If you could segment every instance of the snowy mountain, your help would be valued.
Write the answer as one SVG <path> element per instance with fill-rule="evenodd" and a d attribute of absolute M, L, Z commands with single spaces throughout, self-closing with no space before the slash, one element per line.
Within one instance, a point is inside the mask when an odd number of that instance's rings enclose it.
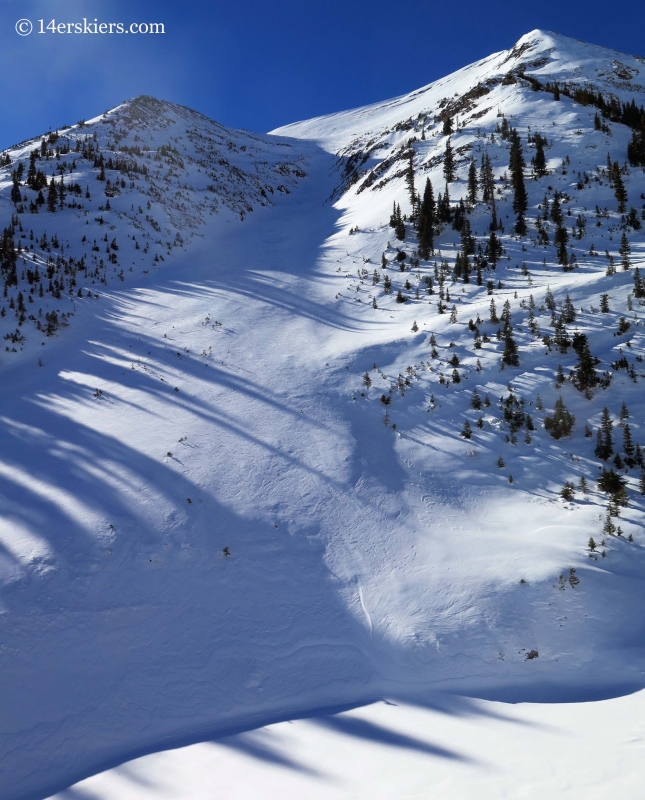
<path fill-rule="evenodd" d="M 214 216 L 245 218 L 254 208 L 274 206 L 273 197 L 289 193 L 305 174 L 301 157 L 290 144 L 245 132 L 228 130 L 193 110 L 141 96 L 87 122 L 57 130 L 5 150 L 1 157 L 0 188 L 5 226 L 1 267 L 8 300 L 1 312 L 0 332 L 8 343 L 4 350 L 16 354 L 30 341 L 53 335 L 83 306 L 98 298 L 101 287 L 134 280 L 153 270 L 177 248 L 184 248 Z"/>
<path fill-rule="evenodd" d="M 444 716 L 499 716 L 501 701 L 589 701 L 642 689 L 644 611 L 643 350 L 641 263 L 643 250 L 645 60 L 535 30 L 513 46 L 401 98 L 280 128 L 265 136 L 228 130 L 188 109 L 140 97 L 99 117 L 4 150 L 1 184 L 4 354 L 0 468 L 2 472 L 0 660 L 4 700 L 1 778 L 5 798 L 42 798 L 129 758 L 377 697 L 443 709 L 434 692 L 455 692 L 496 702 L 446 700 Z M 289 757 L 246 737 L 229 747 L 287 766 Z M 376 710 L 372 722 L 339 722 L 367 741 L 390 712 Z M 531 797 L 544 796 L 538 775 Z"/>
<path fill-rule="evenodd" d="M 536 30 L 525 35 L 509 50 L 493 54 L 450 75 L 401 97 L 361 108 L 290 124 L 277 129 L 272 133 L 314 140 L 335 151 L 348 146 L 359 137 L 375 136 L 384 129 L 399 127 L 400 132 L 420 130 L 432 115 L 458 117 L 464 125 L 479 125 L 483 128 L 501 109 L 508 116 L 504 103 L 517 100 L 517 89 L 529 85 L 532 78 L 544 84 L 555 82 L 602 92 L 623 102 L 628 102 L 645 94 L 645 59 L 582 42 L 551 32 Z"/>

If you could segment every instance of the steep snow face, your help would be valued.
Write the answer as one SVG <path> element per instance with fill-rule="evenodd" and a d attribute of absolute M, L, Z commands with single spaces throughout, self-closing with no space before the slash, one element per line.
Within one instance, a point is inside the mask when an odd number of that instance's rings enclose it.
<path fill-rule="evenodd" d="M 472 111 L 480 112 L 484 105 L 497 110 L 504 107 L 510 96 L 516 93 L 512 87 L 519 72 L 543 81 L 568 82 L 576 86 L 586 86 L 597 91 L 609 92 L 625 101 L 645 92 L 645 59 L 589 44 L 551 32 L 535 30 L 521 38 L 511 49 L 491 55 L 426 86 L 397 98 L 356 109 L 285 125 L 272 132 L 281 135 L 314 140 L 334 153 L 360 138 L 372 139 L 384 131 L 421 115 L 425 119 L 439 114 L 455 95 L 464 99 L 456 111 L 462 121 L 472 117 Z M 483 104 L 474 104 L 478 91 L 491 90 Z M 506 85 L 494 90 L 506 79 Z"/>
<path fill-rule="evenodd" d="M 564 95 L 556 101 L 536 59 L 564 65 L 568 47 L 594 54 L 571 40 L 531 34 L 510 52 L 492 56 L 409 98 L 301 125 L 298 139 L 227 132 L 191 112 L 144 98 L 110 113 L 124 123 L 89 122 L 105 153 L 137 160 L 111 197 L 92 157 L 82 160 L 94 207 L 19 213 L 14 224 L 17 281 L 29 282 L 29 259 L 47 268 L 56 220 L 70 219 L 70 233 L 56 237 L 67 263 L 60 261 L 57 292 L 67 298 L 84 256 L 83 315 L 5 355 L 0 442 L 2 575 L 1 678 L 6 695 L 0 780 L 9 797 L 42 795 L 133 754 L 330 705 L 446 688 L 498 699 L 587 699 L 643 686 L 645 533 L 639 479 L 645 441 L 641 387 L 645 340 L 635 267 L 643 260 L 643 170 L 626 164 L 631 129 Z M 410 214 L 410 163 L 417 195 L 431 178 L 436 194 L 449 195 L 451 222 L 435 223 L 434 252 L 424 259 Z M 527 234 L 517 236 L 509 167 L 510 129 L 516 128 L 526 161 Z M 575 386 L 582 334 L 586 336 L 599 382 L 586 392 Z M 552 438 L 544 425 L 561 397 L 575 418 L 569 437 Z M 595 455 L 595 436 L 607 407 L 614 449 L 609 460 Z M 472 161 L 479 178 L 484 155 L 492 165 L 488 199 L 467 184 Z M 609 467 L 626 488 L 612 500 L 596 478 Z M 454 180 L 444 183 L 447 121 L 453 126 Z M 501 362 L 509 328 L 520 364 Z M 546 175 L 531 168 L 541 134 Z M 491 250 L 493 199 L 501 252 Z M 403 209 L 396 230 L 388 222 L 395 203 Z M 617 208 L 619 183 L 627 194 L 624 213 Z M 35 222 L 34 252 L 24 250 Z M 127 152 L 115 139 L 127 129 Z M 558 260 L 556 233 L 566 245 Z"/>
<path fill-rule="evenodd" d="M 105 287 L 132 283 L 155 269 L 175 252 L 184 250 L 193 237 L 202 235 L 205 224 L 220 220 L 243 219 L 255 209 L 273 206 L 278 197 L 288 194 L 305 175 L 302 151 L 285 141 L 227 129 L 190 109 L 144 96 L 131 100 L 97 118 L 21 143 L 2 152 L 4 167 L 0 169 L 0 211 L 6 227 L 0 254 L 0 269 L 5 289 L 0 311 L 0 336 L 9 359 L 41 347 L 41 342 L 69 324 L 73 316 L 93 305 Z"/>

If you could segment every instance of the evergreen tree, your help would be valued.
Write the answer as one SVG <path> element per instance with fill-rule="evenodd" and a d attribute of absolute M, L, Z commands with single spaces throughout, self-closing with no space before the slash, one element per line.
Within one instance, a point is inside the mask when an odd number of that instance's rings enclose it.
<path fill-rule="evenodd" d="M 552 221 L 558 226 L 562 224 L 562 213 L 560 199 L 560 195 L 557 189 L 554 194 L 554 198 L 550 208 L 550 216 Z M 548 207 L 548 200 L 547 205 Z"/>
<path fill-rule="evenodd" d="M 468 420 L 465 421 L 460 435 L 466 439 L 470 440 L 472 436 L 472 429 Z"/>
<path fill-rule="evenodd" d="M 462 198 L 459 203 L 454 210 L 453 218 L 452 222 L 452 226 L 454 230 L 461 232 L 463 224 L 467 217 L 466 207 Z"/>
<path fill-rule="evenodd" d="M 613 523 L 611 519 L 611 515 L 609 511 L 608 511 L 605 522 L 603 526 L 603 533 L 607 535 L 612 535 L 616 532 L 616 527 Z"/>
<path fill-rule="evenodd" d="M 555 101 L 560 101 L 560 91 L 557 83 L 555 83 L 553 92 L 554 100 Z"/>
<path fill-rule="evenodd" d="M 479 182 L 482 189 L 482 201 L 489 204 L 494 198 L 494 177 L 492 165 L 490 158 L 487 152 L 482 155 Z"/>
<path fill-rule="evenodd" d="M 616 160 L 612 167 L 611 177 L 613 181 L 615 197 L 618 204 L 618 213 L 625 213 L 628 196 L 627 192 L 625 188 L 618 162 Z"/>
<path fill-rule="evenodd" d="M 564 268 L 568 267 L 569 263 L 567 248 L 569 238 L 567 230 L 564 225 L 560 224 L 556 229 L 554 240 L 557 252 L 558 263 L 562 265 Z"/>
<path fill-rule="evenodd" d="M 437 205 L 437 214 L 440 223 L 450 223 L 452 216 L 452 212 L 450 202 L 449 190 L 448 183 L 446 183 L 444 195 L 439 194 Z"/>
<path fill-rule="evenodd" d="M 546 166 L 546 159 L 544 149 L 546 142 L 545 138 L 539 134 L 535 134 L 534 140 L 536 145 L 536 152 L 533 158 L 533 164 L 535 175 L 538 177 L 544 177 L 548 172 Z"/>
<path fill-rule="evenodd" d="M 569 294 L 567 294 L 563 305 L 563 309 L 562 313 L 563 319 L 566 324 L 570 324 L 575 322 L 576 316 L 575 307 L 574 307 Z"/>
<path fill-rule="evenodd" d="M 609 412 L 605 406 L 602 413 L 601 425 L 597 432 L 597 438 L 595 452 L 596 457 L 606 461 L 611 457 L 614 451 L 613 434 L 613 426 Z"/>
<path fill-rule="evenodd" d="M 509 366 L 519 367 L 520 363 L 516 344 L 512 336 L 511 330 L 509 329 L 504 338 L 504 349 L 502 359 L 503 363 Z"/>
<path fill-rule="evenodd" d="M 626 490 L 625 492 L 626 480 L 612 469 L 607 470 L 603 468 L 597 482 L 598 487 L 600 490 L 609 494 L 611 498 L 611 502 L 614 508 L 613 516 L 618 516 L 618 506 L 626 506 L 628 501 Z"/>
<path fill-rule="evenodd" d="M 502 254 L 502 245 L 494 230 L 492 230 L 486 246 L 486 255 L 488 259 L 492 264 L 494 268 Z"/>
<path fill-rule="evenodd" d="M 454 156 L 450 138 L 449 137 L 446 143 L 443 168 L 444 177 L 447 183 L 453 182 L 455 179 L 455 171 Z"/>
<path fill-rule="evenodd" d="M 622 266 L 624 271 L 628 271 L 630 267 L 629 255 L 631 252 L 631 248 L 625 230 L 623 230 L 619 251 L 619 252 L 622 257 Z"/>
<path fill-rule="evenodd" d="M 627 149 L 628 160 L 632 166 L 636 166 L 645 167 L 645 125 L 641 119 L 641 128 L 632 130 L 632 136 Z"/>
<path fill-rule="evenodd" d="M 52 176 L 49 186 L 47 198 L 47 210 L 50 212 L 55 212 L 58 198 L 58 193 L 56 184 L 54 179 Z"/>
<path fill-rule="evenodd" d="M 453 132 L 453 126 L 452 119 L 449 117 L 444 120 L 442 131 L 444 136 L 450 136 Z"/>
<path fill-rule="evenodd" d="M 402 241 L 405 239 L 406 230 L 405 225 L 403 221 L 399 203 L 396 207 L 395 224 L 395 234 L 396 238 Z"/>
<path fill-rule="evenodd" d="M 634 467 L 636 463 L 634 458 L 635 452 L 635 447 L 632 440 L 630 427 L 627 423 L 623 427 L 623 451 L 626 457 L 625 461 L 630 468 Z"/>
<path fill-rule="evenodd" d="M 610 313 L 609 302 L 609 295 L 605 293 L 601 295 L 600 305 L 600 309 L 601 313 Z"/>
<path fill-rule="evenodd" d="M 502 362 L 506 365 L 516 367 L 520 365 L 517 347 L 512 335 L 511 312 L 510 302 L 507 299 L 504 304 L 501 319 L 503 326 L 504 349 L 502 358 Z"/>
<path fill-rule="evenodd" d="M 12 186 L 10 197 L 12 202 L 16 204 L 20 203 L 22 199 L 20 187 L 18 179 L 14 172 Z"/>
<path fill-rule="evenodd" d="M 637 298 L 641 298 L 645 297 L 645 285 L 641 277 L 640 271 L 638 266 L 636 266 L 634 274 L 634 296 Z"/>
<path fill-rule="evenodd" d="M 512 331 L 512 327 L 511 323 L 512 317 L 510 302 L 508 299 L 504 302 L 502 313 L 500 318 L 503 324 L 504 335 L 510 330 Z"/>
<path fill-rule="evenodd" d="M 477 196 L 479 185 L 475 160 L 473 159 L 470 164 L 468 176 L 468 197 L 470 204 L 474 206 L 477 201 Z"/>
<path fill-rule="evenodd" d="M 568 411 L 561 396 L 556 400 L 553 415 L 546 415 L 544 423 L 545 428 L 553 438 L 558 439 L 571 434 L 575 421 L 575 417 Z"/>
<path fill-rule="evenodd" d="M 511 179 L 514 192 L 513 207 L 514 214 L 517 214 L 516 226 L 516 232 L 522 236 L 526 234 L 526 229 L 525 216 L 528 206 L 528 198 L 524 182 L 524 177 L 523 172 L 525 164 L 519 135 L 514 128 L 510 133 L 511 142 L 509 167 L 511 174 Z"/>
<path fill-rule="evenodd" d="M 461 233 L 461 261 L 460 274 L 466 284 L 470 279 L 470 265 L 469 254 L 473 253 L 475 248 L 474 240 L 471 234 L 470 222 L 467 217 L 463 221 Z"/>
<path fill-rule="evenodd" d="M 600 360 L 592 356 L 590 352 L 587 335 L 576 332 L 573 338 L 573 347 L 577 355 L 578 359 L 577 363 L 573 370 L 572 379 L 573 384 L 580 391 L 584 391 L 595 388 L 598 382 L 598 377 L 595 368 Z"/>
<path fill-rule="evenodd" d="M 423 198 L 420 209 L 418 229 L 419 247 L 420 254 L 422 258 L 427 260 L 434 251 L 434 238 L 436 223 L 436 209 L 431 181 L 427 177 Z"/>
<path fill-rule="evenodd" d="M 495 302 L 493 298 L 491 298 L 490 307 L 490 321 L 494 324 L 498 324 L 499 320 L 497 315 Z"/>
<path fill-rule="evenodd" d="M 414 150 L 411 148 L 408 158 L 409 159 L 405 177 L 407 187 L 411 206 L 413 213 L 417 203 L 417 200 L 414 183 Z"/>
<path fill-rule="evenodd" d="M 37 150 L 33 150 L 30 154 L 30 158 L 26 182 L 29 187 L 33 189 L 37 188 L 35 185 L 37 173 L 36 163 L 36 159 L 38 152 Z"/>

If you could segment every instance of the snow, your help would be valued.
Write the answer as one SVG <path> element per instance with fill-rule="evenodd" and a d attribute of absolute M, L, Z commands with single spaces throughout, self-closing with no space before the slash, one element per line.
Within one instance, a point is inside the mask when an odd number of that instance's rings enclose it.
<path fill-rule="evenodd" d="M 434 258 L 402 273 L 395 266 L 396 244 L 412 255 L 412 232 L 400 244 L 387 224 L 393 201 L 409 211 L 401 164 L 394 159 L 371 185 L 363 182 L 414 135 L 417 191 L 428 177 L 442 191 L 440 101 L 549 52 L 540 80 L 552 70 L 615 86 L 602 72 L 617 59 L 635 70 L 641 62 L 551 34 L 532 32 L 507 53 L 496 54 L 407 98 L 283 128 L 279 139 L 226 130 L 191 111 L 142 97 L 64 135 L 97 134 L 103 151 L 119 129 L 130 146 L 144 140 L 154 172 L 123 188 L 108 211 L 92 162 L 77 163 L 78 177 L 92 189 L 88 208 L 18 215 L 25 232 L 53 235 L 78 259 L 106 229 L 94 217 L 102 212 L 119 243 L 118 262 L 134 270 L 75 279 L 100 297 L 59 300 L 76 314 L 52 336 L 36 335 L 34 321 L 24 322 L 25 342 L 3 356 L 0 453 L 0 671 L 3 689 L 1 784 L 6 798 L 265 796 L 423 796 L 431 787 L 453 796 L 564 796 L 573 786 L 606 798 L 620 786 L 625 797 L 638 797 L 636 760 L 642 747 L 644 517 L 636 469 L 628 473 L 630 501 L 618 520 L 624 536 L 603 536 L 606 499 L 594 483 L 600 464 L 584 431 L 608 405 L 616 424 L 623 399 L 635 442 L 642 439 L 642 314 L 637 298 L 628 312 L 634 272 L 620 270 L 617 204 L 603 171 L 608 151 L 623 164 L 630 130 L 612 122 L 611 135 L 593 128 L 594 109 L 497 81 L 462 116 L 452 146 L 463 149 L 451 198 L 464 197 L 467 164 L 486 149 L 495 163 L 505 256 L 481 285 L 447 282 L 459 319 L 452 325 L 421 281 L 434 273 Z M 541 331 L 553 333 L 544 301 L 549 286 L 559 302 L 569 293 L 576 309 L 576 325 L 613 379 L 588 400 L 570 384 L 553 387 L 559 363 L 568 375 L 576 356 L 548 349 L 528 331 L 528 303 L 532 294 Z M 507 142 L 490 140 L 499 106 L 520 132 L 528 163 L 527 128 L 547 134 L 550 176 L 527 182 L 529 239 L 513 237 Z M 563 273 L 552 246 L 537 245 L 534 223 L 544 194 L 556 188 L 570 197 L 563 205 L 568 229 L 581 213 L 588 223 L 581 240 L 571 238 L 580 266 Z M 488 318 L 487 278 L 504 283 L 492 297 L 511 303 L 521 367 L 500 371 L 501 345 Z M 508 443 L 499 400 L 511 385 L 536 423 L 529 442 Z M 572 438 L 556 441 L 543 428 L 544 417 L 560 394 L 577 419 Z M 437 261 L 454 262 L 460 235 L 448 226 L 436 241 Z M 491 211 L 480 203 L 469 217 L 478 241 L 487 236 Z M 590 488 L 567 503 L 557 495 L 564 482 L 586 477 Z M 479 314 L 490 341 L 477 350 L 466 322 Z M 631 206 L 645 189 L 642 170 L 624 176 Z M 629 230 L 633 264 L 642 263 L 643 232 Z M 10 168 L 2 170 L 0 198 L 9 221 Z M 623 347 L 638 381 L 611 367 Z M 470 407 L 474 387 L 492 403 L 477 413 Z M 445 382 L 457 353 L 462 383 Z M 620 315 L 633 323 L 629 335 L 615 336 Z M 344 168 L 352 157 L 359 177 L 351 184 Z M 33 142 L 8 150 L 12 159 L 33 149 Z M 598 313 L 602 293 L 610 294 L 610 313 Z M 471 441 L 459 436 L 465 418 L 473 425 Z M 593 554 L 586 545 L 591 535 L 604 544 Z M 10 311 L 0 322 L 13 331 L 16 316 Z M 439 355 L 430 357 L 429 334 L 435 334 Z M 382 292 L 385 272 L 392 278 L 393 294 Z M 619 271 L 607 276 L 608 249 Z M 144 258 L 134 240 L 151 244 Z M 410 299 L 396 304 L 398 288 Z"/>
<path fill-rule="evenodd" d="M 444 695 L 427 697 L 424 703 L 381 701 L 357 709 L 277 723 L 226 738 L 202 741 L 181 748 L 148 755 L 87 779 L 54 797 L 58 799 L 80 797 L 100 800 L 154 800 L 158 798 L 206 800 L 215 796 L 238 800 L 250 797 L 321 799 L 421 798 L 438 794 L 446 800 L 477 796 L 483 800 L 565 798 L 580 794 L 595 800 L 618 795 L 631 798 L 640 797 L 645 726 L 643 720 L 645 693 L 591 703 L 536 704 L 526 703 L 514 705 Z"/>

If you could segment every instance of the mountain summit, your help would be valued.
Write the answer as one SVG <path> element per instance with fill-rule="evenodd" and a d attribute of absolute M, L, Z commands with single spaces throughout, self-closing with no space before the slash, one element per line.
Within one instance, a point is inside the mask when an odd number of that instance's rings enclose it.
<path fill-rule="evenodd" d="M 467 98 L 466 103 L 471 105 L 479 86 L 498 90 L 487 99 L 487 104 L 493 102 L 495 111 L 513 94 L 512 87 L 522 75 L 545 83 L 550 82 L 567 83 L 574 87 L 609 93 L 624 102 L 645 94 L 645 59 L 583 42 L 548 31 L 535 30 L 520 38 L 512 48 L 486 57 L 428 85 L 400 97 L 349 111 L 331 114 L 277 128 L 273 133 L 293 137 L 314 139 L 332 149 L 338 149 L 349 144 L 354 137 L 405 122 L 416 115 L 439 109 L 439 104 L 457 96 Z M 462 110 L 464 122 L 470 111 L 464 106 Z"/>

